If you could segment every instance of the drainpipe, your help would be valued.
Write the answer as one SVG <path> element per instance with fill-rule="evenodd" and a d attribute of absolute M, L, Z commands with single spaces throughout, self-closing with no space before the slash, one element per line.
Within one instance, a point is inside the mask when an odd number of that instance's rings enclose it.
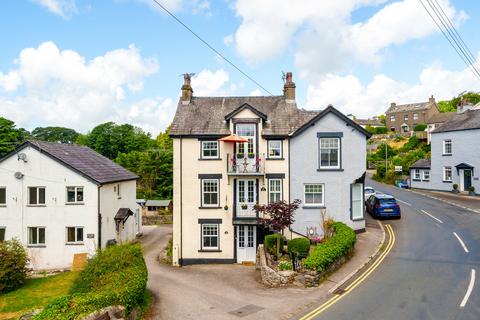
<path fill-rule="evenodd" d="M 98 217 L 97 215 L 98 223 L 98 249 L 100 250 L 102 246 L 102 216 L 100 210 L 100 190 L 101 186 L 98 186 L 97 191 L 98 196 L 97 197 Z"/>
<path fill-rule="evenodd" d="M 179 265 L 182 266 L 183 262 L 183 199 L 182 201 L 183 197 L 182 198 L 183 192 L 182 188 L 183 174 L 182 168 L 183 158 L 182 150 L 183 144 L 183 139 L 184 138 L 180 137 L 180 243 L 179 252 Z"/>

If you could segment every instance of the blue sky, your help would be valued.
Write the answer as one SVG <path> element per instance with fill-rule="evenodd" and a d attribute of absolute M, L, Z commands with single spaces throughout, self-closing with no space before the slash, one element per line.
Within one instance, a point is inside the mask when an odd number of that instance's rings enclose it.
<path fill-rule="evenodd" d="M 58 125 L 72 127 L 83 132 L 104 121 L 130 122 L 156 134 L 167 126 L 173 117 L 184 72 L 194 72 L 194 93 L 200 95 L 238 95 L 265 94 L 202 44 L 170 17 L 162 12 L 150 0 L 107 0 L 101 1 L 75 0 L 11 0 L 0 2 L 0 39 L 3 43 L 0 53 L 0 115 L 11 119 L 30 130 L 37 126 Z M 480 90 L 480 80 L 475 79 L 434 25 L 417 0 L 389 1 L 384 0 L 300 1 L 196 0 L 162 0 L 176 15 L 241 68 L 274 94 L 281 94 L 282 86 L 281 71 L 293 71 L 299 106 L 311 109 L 320 109 L 331 103 L 342 111 L 364 117 L 382 113 L 390 102 L 411 102 L 425 100 L 432 94 L 439 99 L 449 98 L 465 90 Z M 480 2 L 474 1 L 438 0 L 445 10 L 476 57 L 479 51 Z"/>

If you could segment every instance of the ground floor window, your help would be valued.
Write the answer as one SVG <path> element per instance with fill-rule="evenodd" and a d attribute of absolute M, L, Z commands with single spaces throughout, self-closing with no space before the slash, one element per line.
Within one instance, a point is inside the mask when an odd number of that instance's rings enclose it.
<path fill-rule="evenodd" d="M 66 230 L 67 243 L 72 244 L 77 243 L 75 244 L 82 243 L 83 243 L 84 239 L 84 235 L 83 237 L 84 231 L 83 233 L 84 229 L 83 227 L 67 227 Z"/>
<path fill-rule="evenodd" d="M 420 169 L 414 169 L 414 180 L 420 180 Z"/>
<path fill-rule="evenodd" d="M 304 187 L 304 204 L 307 206 L 313 206 L 320 205 L 320 206 L 324 205 L 324 185 L 322 184 L 305 184 Z"/>
<path fill-rule="evenodd" d="M 46 228 L 44 227 L 29 227 L 28 230 L 28 245 L 33 246 L 40 246 L 45 245 L 45 237 L 46 231 L 45 233 Z"/>
<path fill-rule="evenodd" d="M 5 241 L 5 237 L 6 229 L 5 227 L 0 227 L 0 241 Z"/>
<path fill-rule="evenodd" d="M 430 171 L 428 170 L 424 170 L 423 173 L 423 180 L 428 181 L 429 181 L 430 177 Z"/>
<path fill-rule="evenodd" d="M 360 220 L 364 218 L 364 203 L 363 188 L 363 184 L 359 183 L 356 183 L 351 185 L 351 208 L 352 220 Z"/>
<path fill-rule="evenodd" d="M 202 249 L 207 250 L 218 250 L 219 248 L 219 225 L 217 224 L 203 224 L 201 225 L 202 237 Z"/>
<path fill-rule="evenodd" d="M 453 181 L 452 180 L 452 168 L 450 167 L 444 167 L 443 174 L 443 180 L 447 182 Z"/>

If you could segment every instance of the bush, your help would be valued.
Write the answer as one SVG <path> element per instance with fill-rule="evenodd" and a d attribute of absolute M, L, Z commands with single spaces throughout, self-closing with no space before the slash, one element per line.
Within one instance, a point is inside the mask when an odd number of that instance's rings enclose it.
<path fill-rule="evenodd" d="M 278 268 L 280 271 L 291 270 L 293 269 L 293 266 L 291 262 L 289 261 L 282 261 L 278 264 Z"/>
<path fill-rule="evenodd" d="M 271 254 L 275 256 L 282 250 L 283 242 L 283 236 L 280 234 L 273 234 L 265 236 L 264 240 L 264 244 L 267 251 Z M 280 248 L 276 248 L 278 244 L 280 244 Z"/>
<path fill-rule="evenodd" d="M 70 291 L 70 295 L 59 298 L 49 305 L 39 314 L 35 316 L 33 320 L 54 319 L 68 320 L 79 319 L 95 311 L 113 305 L 123 305 L 129 313 L 133 308 L 142 306 L 144 302 L 147 277 L 147 270 L 140 245 L 136 244 L 125 244 L 112 246 L 98 253 L 87 265 L 75 281 Z"/>
<path fill-rule="evenodd" d="M 422 124 L 418 124 L 414 127 L 414 131 L 416 132 L 425 131 L 427 127 L 427 125 L 422 123 L 420 123 Z"/>
<path fill-rule="evenodd" d="M 468 189 L 469 192 L 475 192 L 475 187 L 474 186 L 470 186 Z"/>
<path fill-rule="evenodd" d="M 354 247 L 356 240 L 355 232 L 349 227 L 343 223 L 339 222 L 335 222 L 333 226 L 334 234 L 330 239 L 323 243 L 318 245 L 315 249 L 305 261 L 304 266 L 309 269 L 313 269 L 321 272 L 326 270 L 330 266 L 343 256 L 347 254 Z"/>
<path fill-rule="evenodd" d="M 294 254 L 298 256 L 300 258 L 306 258 L 308 255 L 310 248 L 310 242 L 308 239 L 304 238 L 298 238 L 290 240 L 287 244 L 288 246 L 288 250 L 289 254 Z"/>
<path fill-rule="evenodd" d="M 27 266 L 28 262 L 28 256 L 25 249 L 17 239 L 6 241 L 0 241 L 0 293 L 4 293 L 12 291 L 18 288 L 24 284 L 28 270 Z"/>
<path fill-rule="evenodd" d="M 388 128 L 386 127 L 376 127 L 374 131 L 375 134 L 386 134 L 388 132 Z"/>
<path fill-rule="evenodd" d="M 453 190 L 457 190 L 459 186 L 457 186 L 459 185 L 455 183 L 452 185 L 453 189 Z"/>

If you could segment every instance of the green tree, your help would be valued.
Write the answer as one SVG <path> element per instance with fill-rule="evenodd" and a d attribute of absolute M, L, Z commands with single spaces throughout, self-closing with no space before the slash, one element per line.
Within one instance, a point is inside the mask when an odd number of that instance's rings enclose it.
<path fill-rule="evenodd" d="M 22 129 L 18 129 L 13 121 L 7 119 L 0 116 L 0 157 L 15 149 L 14 148 L 18 145 L 24 141 L 28 136 L 28 131 Z"/>
<path fill-rule="evenodd" d="M 414 131 L 417 132 L 421 131 L 425 131 L 425 130 L 427 127 L 427 125 L 423 123 L 419 123 L 421 124 L 417 124 L 414 128 Z"/>
<path fill-rule="evenodd" d="M 157 137 L 156 139 L 158 146 L 159 149 L 164 150 L 173 150 L 173 140 L 170 136 L 170 132 L 171 126 L 168 126 L 165 131 L 166 132 L 161 132 Z"/>
<path fill-rule="evenodd" d="M 441 112 L 455 112 L 457 108 L 457 107 L 464 98 L 466 100 L 473 104 L 476 104 L 480 102 L 480 93 L 472 92 L 466 92 L 461 94 L 460 94 L 456 97 L 455 97 L 450 100 L 443 101 L 439 101 L 437 104 L 438 107 Z"/>
<path fill-rule="evenodd" d="M 79 136 L 79 133 L 72 129 L 63 127 L 36 127 L 32 132 L 32 137 L 39 140 L 54 142 L 68 143 L 70 144 L 75 142 Z"/>

